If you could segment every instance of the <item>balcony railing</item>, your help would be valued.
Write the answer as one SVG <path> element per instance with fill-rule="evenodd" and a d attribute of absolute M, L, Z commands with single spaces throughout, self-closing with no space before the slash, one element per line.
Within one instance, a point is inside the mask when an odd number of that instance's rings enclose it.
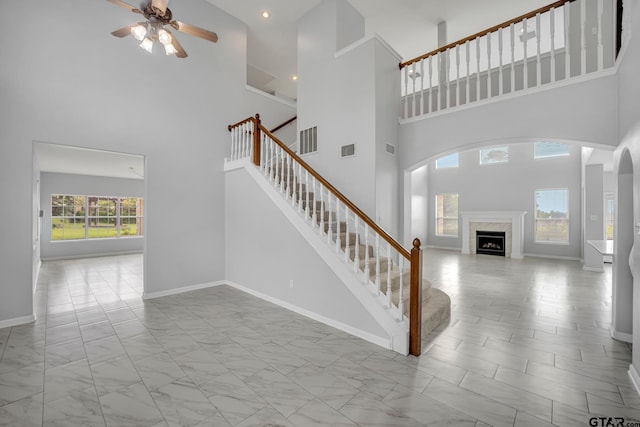
<path fill-rule="evenodd" d="M 402 109 L 400 116 L 405 120 L 533 88 L 607 69 L 614 65 L 619 34 L 616 30 L 619 11 L 615 0 L 561 0 L 423 55 L 400 64 L 401 71 Z"/>

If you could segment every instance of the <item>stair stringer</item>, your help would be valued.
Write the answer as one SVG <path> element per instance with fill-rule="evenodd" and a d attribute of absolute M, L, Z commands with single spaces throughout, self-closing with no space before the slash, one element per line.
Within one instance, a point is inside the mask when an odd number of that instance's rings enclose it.
<path fill-rule="evenodd" d="M 268 179 L 259 170 L 248 158 L 225 163 L 224 170 L 228 171 L 243 168 L 265 193 L 286 218 L 309 244 L 352 294 L 362 305 L 389 337 L 388 348 L 402 354 L 407 355 L 409 348 L 409 333 L 407 323 L 399 321 L 392 311 L 385 306 L 384 298 L 375 294 L 372 287 L 364 281 L 362 272 L 354 273 L 352 265 L 346 263 L 342 252 L 336 252 L 333 244 L 329 245 L 326 241 L 326 236 L 321 234 L 319 228 L 312 228 L 310 223 L 305 220 L 304 212 L 300 213 Z M 354 331 L 345 331 L 351 333 Z"/>

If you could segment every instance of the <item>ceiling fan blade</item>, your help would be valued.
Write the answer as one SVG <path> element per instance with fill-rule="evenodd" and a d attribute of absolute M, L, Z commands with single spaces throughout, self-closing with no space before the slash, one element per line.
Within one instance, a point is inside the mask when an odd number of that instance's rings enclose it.
<path fill-rule="evenodd" d="M 111 32 L 112 35 L 118 37 L 125 37 L 129 35 L 131 35 L 131 28 L 138 24 L 135 24 L 128 26 Z"/>
<path fill-rule="evenodd" d="M 131 11 L 131 12 L 138 13 L 142 14 L 143 13 L 140 9 L 130 5 L 120 0 L 107 0 L 107 1 Z"/>
<path fill-rule="evenodd" d="M 175 35 L 170 32 L 170 31 L 166 30 L 171 36 L 171 42 L 172 46 L 176 49 L 176 51 L 175 55 L 179 58 L 185 58 L 188 56 L 186 52 L 175 36 Z"/>
<path fill-rule="evenodd" d="M 170 25 L 177 30 L 188 34 L 208 40 L 214 43 L 218 41 L 218 37 L 216 33 L 211 31 L 206 30 L 195 26 L 178 21 L 171 21 Z"/>

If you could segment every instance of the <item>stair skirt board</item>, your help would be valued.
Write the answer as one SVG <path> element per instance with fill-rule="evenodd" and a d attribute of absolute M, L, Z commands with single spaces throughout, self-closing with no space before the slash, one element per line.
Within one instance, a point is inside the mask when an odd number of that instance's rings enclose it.
<path fill-rule="evenodd" d="M 386 349 L 393 350 L 392 343 L 392 339 L 381 337 L 359 329 L 297 306 L 238 284 L 231 281 L 226 281 L 227 285 L 233 288 L 244 292 L 266 301 L 274 304 L 311 319 L 335 328 L 349 334 L 357 337 Z"/>

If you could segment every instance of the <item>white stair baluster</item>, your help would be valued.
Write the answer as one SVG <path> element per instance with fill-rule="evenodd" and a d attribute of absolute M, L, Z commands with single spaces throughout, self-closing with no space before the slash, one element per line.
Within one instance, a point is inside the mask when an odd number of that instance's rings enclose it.
<path fill-rule="evenodd" d="M 565 79 L 571 78 L 571 51 L 570 34 L 571 28 L 570 23 L 570 19 L 572 4 L 571 2 L 566 2 L 563 7 L 564 7 L 564 11 L 565 47 Z"/>
<path fill-rule="evenodd" d="M 363 268 L 365 283 L 369 284 L 370 280 L 370 270 L 369 265 L 370 261 L 369 252 L 369 226 L 365 221 L 364 227 L 365 247 L 364 262 L 364 266 Z M 359 262 L 357 267 L 359 269 Z M 353 270 L 356 271 L 358 270 Z"/>
<path fill-rule="evenodd" d="M 466 87 L 465 104 L 469 104 L 470 102 L 470 82 L 471 78 L 470 69 L 470 51 L 469 47 L 470 43 L 468 40 L 465 43 L 466 66 Z"/>
<path fill-rule="evenodd" d="M 555 8 L 551 8 L 550 11 L 550 82 L 552 83 L 556 81 L 556 68 L 555 45 Z"/>
<path fill-rule="evenodd" d="M 299 182 L 298 187 L 299 191 L 298 200 L 298 212 L 301 213 L 302 211 L 304 198 L 304 194 L 307 190 L 303 182 L 303 170 L 302 166 L 298 163 L 298 180 Z"/>
<path fill-rule="evenodd" d="M 523 89 L 527 89 L 529 87 L 528 80 L 528 41 L 525 37 L 523 44 L 523 52 L 524 50 L 523 59 Z M 527 20 L 526 17 L 523 21 L 522 27 L 523 31 L 522 34 L 526 34 L 527 30 L 528 32 Z"/>
<path fill-rule="evenodd" d="M 587 42 L 586 35 L 587 25 L 586 4 L 586 0 L 580 0 L 580 24 L 581 46 L 581 71 L 580 75 L 586 75 L 587 57 Z"/>
<path fill-rule="evenodd" d="M 332 242 L 333 226 L 332 220 L 333 216 L 331 206 L 331 194 L 328 190 L 327 196 L 328 200 L 327 210 L 328 214 L 327 233 L 327 244 L 331 244 Z"/>
<path fill-rule="evenodd" d="M 442 107 L 443 85 L 442 66 L 442 52 L 438 52 L 436 59 L 436 61 L 438 68 L 438 84 L 437 107 L 437 111 L 440 111 Z"/>
<path fill-rule="evenodd" d="M 375 286 L 377 295 L 380 295 L 381 291 L 381 285 L 380 262 L 380 236 L 376 232 L 374 246 L 375 244 Z"/>
<path fill-rule="evenodd" d="M 541 58 L 541 40 L 540 33 L 541 35 L 540 28 L 541 27 L 540 18 L 541 16 L 539 12 L 536 16 L 536 42 L 537 46 L 536 65 L 536 86 L 541 86 L 542 82 L 541 73 L 542 75 Z"/>
<path fill-rule="evenodd" d="M 325 211 L 326 209 L 324 199 L 324 187 L 322 183 L 321 182 L 319 187 L 320 193 L 320 204 L 321 208 L 320 215 L 320 220 L 319 227 L 322 233 L 326 232 L 325 231 Z"/>
<path fill-rule="evenodd" d="M 491 64 L 491 33 L 486 35 L 487 55 L 487 99 L 492 98 L 492 78 L 491 71 L 492 73 Z"/>
<path fill-rule="evenodd" d="M 603 21 L 604 7 L 603 0 L 597 0 L 597 23 L 598 28 L 597 57 L 597 70 L 602 71 L 604 67 L 604 56 L 603 33 Z"/>
<path fill-rule="evenodd" d="M 432 80 L 433 75 L 432 74 L 433 67 L 432 66 L 433 60 L 433 56 L 430 56 L 428 65 L 429 71 L 429 86 L 428 107 L 428 112 L 432 112 L 433 110 L 433 103 L 432 98 L 433 100 L 432 89 L 433 89 Z"/>
<path fill-rule="evenodd" d="M 359 267 L 360 257 L 360 250 L 359 245 L 360 247 L 359 226 L 358 222 L 359 217 L 358 216 L 354 214 L 354 227 L 355 239 L 354 252 L 355 250 L 354 257 L 354 273 L 357 273 Z"/>
<path fill-rule="evenodd" d="M 274 148 L 274 152 L 275 168 L 274 166 L 275 174 L 275 185 L 276 189 L 280 189 L 281 181 L 281 171 L 279 155 L 280 153 L 280 148 L 275 141 L 272 140 Z"/>
<path fill-rule="evenodd" d="M 387 282 L 386 289 L 387 303 L 388 307 L 392 307 L 392 290 L 391 275 L 392 265 L 391 250 L 391 246 L 387 241 Z"/>
<path fill-rule="evenodd" d="M 455 49 L 456 59 L 456 106 L 460 106 L 460 97 L 461 99 L 460 92 L 460 45 L 456 45 Z"/>
<path fill-rule="evenodd" d="M 450 60 L 451 50 L 449 49 L 444 52 L 445 67 L 445 72 L 444 79 L 446 91 L 445 93 L 446 101 L 446 106 L 448 110 L 451 106 L 450 80 L 450 65 L 451 61 Z"/>
<path fill-rule="evenodd" d="M 312 227 L 314 228 L 318 226 L 317 208 L 318 206 L 316 195 L 317 193 L 316 184 L 316 180 L 315 176 L 312 176 L 312 184 L 314 195 L 312 203 L 312 213 L 311 217 L 312 221 Z"/>
<path fill-rule="evenodd" d="M 345 205 L 345 213 L 346 231 L 345 240 L 344 259 L 347 264 L 350 260 L 350 248 L 349 246 L 350 242 L 350 238 L 349 234 L 350 230 L 349 223 L 349 213 L 348 206 Z"/>
<path fill-rule="evenodd" d="M 340 222 L 340 200 L 336 197 L 335 217 L 336 223 L 336 230 L 335 249 L 336 253 L 339 253 L 341 249 L 341 234 L 342 230 Z"/>
<path fill-rule="evenodd" d="M 403 91 L 405 92 L 404 97 L 404 118 L 408 118 L 408 97 L 409 99 L 408 90 L 408 68 L 406 65 L 403 69 L 404 85 L 405 90 Z"/>
<path fill-rule="evenodd" d="M 248 144 L 249 134 L 251 127 L 251 122 L 246 122 L 248 123 L 243 124 L 241 128 L 239 129 L 240 133 L 240 145 L 236 148 L 238 148 L 238 152 L 236 154 L 237 158 L 243 158 L 248 156 L 248 152 L 247 148 Z"/>
<path fill-rule="evenodd" d="M 510 93 L 512 93 L 516 90 L 515 77 L 516 79 L 515 66 L 515 24 L 512 23 L 510 26 L 510 40 L 511 58 L 510 81 Z"/>
<path fill-rule="evenodd" d="M 404 277 L 404 261 L 405 261 L 403 256 L 399 254 L 399 263 L 398 265 L 400 274 L 399 279 L 399 300 L 398 304 L 399 314 L 400 319 L 402 320 L 404 315 L 404 300 L 403 296 L 404 292 L 404 285 L 403 281 Z"/>
<path fill-rule="evenodd" d="M 420 115 L 424 115 L 424 101 L 425 103 L 424 96 L 424 60 L 423 58 L 420 62 L 420 111 Z"/>
<path fill-rule="evenodd" d="M 309 179 L 309 175 L 308 171 L 304 168 L 305 180 L 305 207 L 304 205 L 305 218 L 306 220 L 309 216 L 310 212 L 310 194 Z"/>
<path fill-rule="evenodd" d="M 416 64 L 415 62 L 410 66 L 412 67 L 411 72 L 412 72 L 411 76 L 413 81 L 412 85 L 413 85 L 412 99 L 411 106 L 412 115 L 414 118 L 417 114 L 416 101 L 416 81 L 417 75 Z"/>
<path fill-rule="evenodd" d="M 503 52 L 503 28 L 498 29 L 498 34 L 499 42 L 498 40 L 499 61 L 498 90 L 498 94 L 501 95 L 504 93 L 504 75 Z"/>
<path fill-rule="evenodd" d="M 476 64 L 477 68 L 476 75 L 477 80 L 476 83 L 476 101 L 479 101 L 481 99 L 481 95 L 480 72 L 480 37 L 475 38 L 476 48 Z"/>

